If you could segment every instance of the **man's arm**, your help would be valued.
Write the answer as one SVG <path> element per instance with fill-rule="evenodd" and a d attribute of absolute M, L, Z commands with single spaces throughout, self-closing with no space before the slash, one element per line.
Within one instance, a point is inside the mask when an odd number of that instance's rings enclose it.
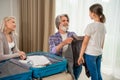
<path fill-rule="evenodd" d="M 58 53 L 63 47 L 64 46 L 71 43 L 73 39 L 74 38 L 68 38 L 60 43 L 61 44 L 55 45 L 55 41 L 54 38 L 50 37 L 49 40 L 49 44 L 50 52 L 54 53 Z"/>

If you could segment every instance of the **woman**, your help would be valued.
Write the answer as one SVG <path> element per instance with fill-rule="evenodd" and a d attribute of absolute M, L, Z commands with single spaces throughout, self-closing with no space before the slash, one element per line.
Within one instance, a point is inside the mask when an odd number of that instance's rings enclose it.
<path fill-rule="evenodd" d="M 17 49 L 16 36 L 15 31 L 16 27 L 15 18 L 11 16 L 7 17 L 6 16 L 3 20 L 2 24 L 0 28 L 0 61 L 13 58 L 18 57 L 22 58 L 20 59 L 25 59 L 26 57 L 25 53 L 23 51 L 19 51 L 18 47 Z"/>
<path fill-rule="evenodd" d="M 83 41 L 81 50 L 80 55 L 78 60 L 78 64 L 82 64 L 84 61 L 85 58 L 85 60 L 86 64 L 89 71 L 90 72 L 91 80 L 102 80 L 101 71 L 100 72 L 101 67 L 101 63 L 102 53 L 104 42 L 106 30 L 104 25 L 105 19 L 105 17 L 103 13 L 103 9 L 101 5 L 99 4 L 92 4 L 94 5 L 90 6 L 89 10 L 90 10 L 89 12 L 90 18 L 94 20 L 94 22 L 89 24 L 85 30 L 85 34 L 84 41 Z M 84 59 L 83 59 L 83 55 L 84 55 Z"/>

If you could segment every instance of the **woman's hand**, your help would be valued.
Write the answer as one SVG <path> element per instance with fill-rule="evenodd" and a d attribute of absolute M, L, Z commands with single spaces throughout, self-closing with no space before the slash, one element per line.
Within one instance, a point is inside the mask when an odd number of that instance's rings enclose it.
<path fill-rule="evenodd" d="M 26 56 L 25 52 L 21 51 L 19 51 L 20 57 L 20 59 L 24 60 L 25 58 L 26 60 Z"/>
<path fill-rule="evenodd" d="M 79 56 L 78 61 L 78 65 L 82 65 L 80 64 L 84 63 L 84 59 L 83 56 Z"/>

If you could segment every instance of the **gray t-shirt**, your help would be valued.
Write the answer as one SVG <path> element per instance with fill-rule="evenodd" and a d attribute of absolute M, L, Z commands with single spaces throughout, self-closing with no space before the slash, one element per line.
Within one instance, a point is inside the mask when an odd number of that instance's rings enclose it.
<path fill-rule="evenodd" d="M 103 53 L 102 48 L 102 46 L 104 42 L 106 31 L 104 24 L 99 22 L 94 22 L 90 24 L 88 24 L 88 25 L 84 32 L 86 36 L 87 35 L 90 36 L 90 41 L 89 39 L 88 45 L 85 52 L 87 54 L 95 56 L 101 55 Z"/>

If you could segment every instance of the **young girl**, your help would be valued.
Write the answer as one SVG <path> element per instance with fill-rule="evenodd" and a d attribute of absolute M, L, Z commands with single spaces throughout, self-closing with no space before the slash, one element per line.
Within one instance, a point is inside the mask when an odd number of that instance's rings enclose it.
<path fill-rule="evenodd" d="M 13 58 L 16 57 L 20 57 L 21 59 L 25 59 L 26 57 L 25 53 L 23 51 L 19 51 L 18 47 L 17 49 L 16 38 L 15 33 L 16 27 L 15 18 L 11 16 L 7 16 L 9 17 L 5 17 L 3 20 L 2 24 L 0 28 L 0 61 Z"/>
<path fill-rule="evenodd" d="M 99 4 L 92 4 L 94 5 L 90 6 L 89 10 L 89 14 L 90 18 L 94 20 L 94 22 L 89 24 L 88 25 L 86 29 L 85 30 L 85 35 L 84 40 L 82 44 L 82 49 L 81 47 L 80 55 L 78 60 L 78 64 L 82 64 L 84 61 L 85 59 L 87 67 L 90 73 L 91 79 L 92 80 L 102 80 L 101 71 L 100 72 L 101 68 L 101 63 L 102 53 L 104 42 L 106 30 L 104 25 L 105 19 L 105 17 L 103 13 L 103 7 Z M 83 57 L 84 54 L 84 59 Z"/>

